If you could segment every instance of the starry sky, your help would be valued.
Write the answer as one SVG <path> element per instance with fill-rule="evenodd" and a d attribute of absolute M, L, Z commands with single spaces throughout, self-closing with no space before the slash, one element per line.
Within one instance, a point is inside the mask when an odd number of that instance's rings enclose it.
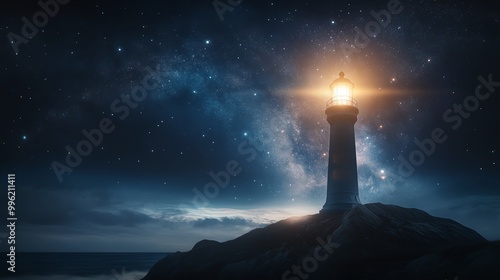
<path fill-rule="evenodd" d="M 317 213 L 325 202 L 329 128 L 324 111 L 331 94 L 328 87 L 341 70 L 355 84 L 354 95 L 361 113 L 355 126 L 360 196 L 362 203 L 380 202 L 422 209 L 433 215 L 454 219 L 492 240 L 500 239 L 500 164 L 498 139 L 500 76 L 500 9 L 495 1 L 326 1 L 151 1 L 51 1 L 45 9 L 34 1 L 21 0 L 2 5 L 0 24 L 1 44 L 0 84 L 2 89 L 1 171 L 6 179 L 8 173 L 16 173 L 17 251 L 54 251 L 167 252 L 189 249 L 200 239 L 230 240 L 252 229 L 292 216 Z M 431 140 L 437 128 L 443 141 L 418 148 Z M 7 231 L 0 230 L 0 250 L 6 250 Z M 2 205 L 7 205 L 7 188 L 1 191 Z M 411 173 L 401 162 L 413 160 Z M 8 213 L 2 211 L 3 222 Z"/>

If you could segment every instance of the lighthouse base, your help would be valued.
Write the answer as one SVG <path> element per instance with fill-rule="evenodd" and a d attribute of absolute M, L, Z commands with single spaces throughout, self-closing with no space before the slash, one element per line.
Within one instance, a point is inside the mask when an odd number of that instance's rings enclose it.
<path fill-rule="evenodd" d="M 335 193 L 324 205 L 320 213 L 331 212 L 346 211 L 351 209 L 361 204 L 358 194 L 352 193 Z"/>

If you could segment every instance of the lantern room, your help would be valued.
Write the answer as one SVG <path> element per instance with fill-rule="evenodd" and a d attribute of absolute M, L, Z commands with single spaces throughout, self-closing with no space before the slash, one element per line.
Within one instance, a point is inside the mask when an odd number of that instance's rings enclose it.
<path fill-rule="evenodd" d="M 332 94 L 332 98 L 327 102 L 327 107 L 334 106 L 350 106 L 357 107 L 357 103 L 353 96 L 353 92 L 354 84 L 348 79 L 344 78 L 345 74 L 343 72 L 339 72 L 339 77 L 330 84 L 330 89 Z"/>

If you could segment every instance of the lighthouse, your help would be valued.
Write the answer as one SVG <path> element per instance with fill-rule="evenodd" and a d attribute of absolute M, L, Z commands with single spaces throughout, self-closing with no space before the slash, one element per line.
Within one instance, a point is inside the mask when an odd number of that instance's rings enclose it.
<path fill-rule="evenodd" d="M 332 82 L 330 86 L 332 97 L 327 103 L 325 112 L 327 120 L 330 125 L 330 135 L 327 184 L 327 199 L 320 213 L 339 211 L 346 211 L 361 204 L 359 197 L 358 187 L 357 168 L 354 125 L 357 121 L 357 116 L 359 112 L 357 105 L 357 101 L 353 98 L 353 92 L 354 84 L 349 80 L 344 77 L 344 73 L 340 72 L 339 77 Z"/>

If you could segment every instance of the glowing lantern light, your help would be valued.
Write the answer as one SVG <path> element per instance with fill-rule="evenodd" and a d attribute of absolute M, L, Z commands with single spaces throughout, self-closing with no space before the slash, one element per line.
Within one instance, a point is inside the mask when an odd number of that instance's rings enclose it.
<path fill-rule="evenodd" d="M 339 105 L 344 105 L 357 107 L 357 103 L 353 96 L 353 92 L 354 84 L 349 80 L 343 77 L 346 75 L 342 72 L 340 72 L 339 77 L 330 84 L 330 88 L 332 91 L 332 98 L 327 102 L 327 107 Z"/>

